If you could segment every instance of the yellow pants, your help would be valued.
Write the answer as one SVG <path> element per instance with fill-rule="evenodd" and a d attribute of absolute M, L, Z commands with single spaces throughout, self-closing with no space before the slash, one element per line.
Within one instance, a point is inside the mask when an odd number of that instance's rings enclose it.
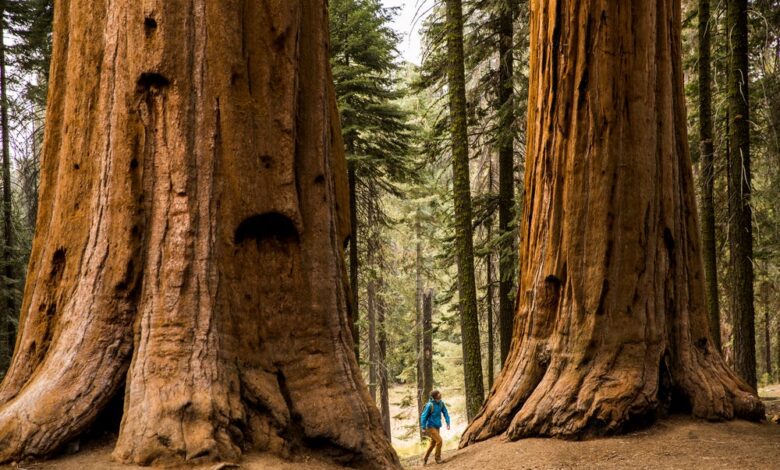
<path fill-rule="evenodd" d="M 440 463 L 441 457 L 442 439 L 439 432 L 437 428 L 430 427 L 426 429 L 431 439 L 430 444 L 426 452 L 424 460 L 426 464 L 431 453 L 435 449 L 435 461 Z"/>

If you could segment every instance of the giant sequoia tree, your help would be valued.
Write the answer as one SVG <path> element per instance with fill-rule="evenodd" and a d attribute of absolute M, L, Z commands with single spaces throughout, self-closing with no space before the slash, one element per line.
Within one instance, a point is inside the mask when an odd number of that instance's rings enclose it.
<path fill-rule="evenodd" d="M 686 409 L 696 416 L 709 419 L 762 418 L 764 409 L 750 387 L 727 367 L 709 335 L 695 197 L 687 138 L 680 57 L 680 4 L 675 0 L 622 2 L 534 0 L 532 8 L 528 151 L 520 273 L 520 296 L 511 353 L 487 401 L 462 438 L 462 446 L 506 432 L 511 439 L 532 435 L 578 436 L 616 432 L 649 421 L 668 408 Z"/>
<path fill-rule="evenodd" d="M 59 2 L 55 11 L 55 36 L 38 223 L 12 366 L 0 388 L 0 462 L 47 455 L 84 431 L 117 402 L 124 410 L 114 456 L 121 461 L 145 464 L 185 460 L 238 458 L 245 449 L 284 453 L 299 447 L 313 447 L 340 461 L 370 468 L 398 466 L 356 364 L 347 316 L 342 248 L 349 229 L 346 171 L 328 63 L 326 1 L 193 1 L 140 2 L 126 1 Z"/>

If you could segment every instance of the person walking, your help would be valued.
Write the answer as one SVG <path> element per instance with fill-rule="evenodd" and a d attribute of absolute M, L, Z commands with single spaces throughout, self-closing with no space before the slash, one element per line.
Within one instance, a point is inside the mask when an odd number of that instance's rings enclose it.
<path fill-rule="evenodd" d="M 441 463 L 441 457 L 442 439 L 439 431 L 442 425 L 441 420 L 441 415 L 444 415 L 447 430 L 450 430 L 450 419 L 446 405 L 441 398 L 441 393 L 437 390 L 433 390 L 430 395 L 430 399 L 426 404 L 421 415 L 420 421 L 422 430 L 427 432 L 431 439 L 430 444 L 425 454 L 423 465 L 427 465 L 431 452 L 435 449 L 435 459 L 436 463 Z"/>

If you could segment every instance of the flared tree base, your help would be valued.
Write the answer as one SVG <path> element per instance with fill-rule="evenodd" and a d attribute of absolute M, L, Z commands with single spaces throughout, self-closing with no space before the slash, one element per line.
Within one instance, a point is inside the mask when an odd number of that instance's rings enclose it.
<path fill-rule="evenodd" d="M 105 408 L 121 402 L 123 411 L 113 458 L 123 462 L 145 465 L 203 461 L 236 461 L 247 451 L 268 451 L 292 458 L 303 447 L 342 464 L 372 469 L 401 467 L 382 429 L 379 414 L 366 389 L 355 357 L 348 311 L 342 248 L 350 233 L 345 159 L 329 63 L 327 1 L 117 1 L 109 2 L 65 2 L 55 12 L 52 67 L 38 219 L 12 365 L 0 388 L 0 463 L 47 457 L 88 430 Z"/>
<path fill-rule="evenodd" d="M 730 420 L 736 418 L 759 421 L 765 417 L 763 404 L 750 389 L 724 364 L 720 355 L 707 350 L 708 346 L 690 348 L 685 360 L 672 361 L 668 352 L 642 345 L 626 345 L 611 354 L 602 352 L 590 362 L 583 357 L 573 362 L 576 355 L 568 354 L 553 355 L 547 365 L 545 349 L 537 344 L 512 356 L 481 412 L 463 434 L 460 445 L 464 446 L 502 434 L 513 440 L 530 437 L 541 436 L 575 439 L 617 434 L 648 426 L 669 413 L 688 413 L 695 417 L 712 421 Z M 526 358 L 518 357 L 525 352 Z"/>

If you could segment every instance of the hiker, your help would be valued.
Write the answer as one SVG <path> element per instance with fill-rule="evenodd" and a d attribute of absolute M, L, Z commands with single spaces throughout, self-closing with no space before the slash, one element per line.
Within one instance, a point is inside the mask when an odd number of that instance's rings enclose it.
<path fill-rule="evenodd" d="M 447 430 L 450 430 L 450 419 L 446 405 L 441 399 L 441 393 L 437 390 L 433 390 L 430 395 L 430 399 L 424 408 L 420 418 L 421 428 L 428 433 L 431 439 L 430 444 L 425 454 L 423 465 L 426 465 L 431 453 L 435 449 L 435 459 L 436 463 L 441 463 L 441 457 L 442 439 L 439 430 L 442 426 L 441 421 L 441 414 L 445 416 Z"/>

